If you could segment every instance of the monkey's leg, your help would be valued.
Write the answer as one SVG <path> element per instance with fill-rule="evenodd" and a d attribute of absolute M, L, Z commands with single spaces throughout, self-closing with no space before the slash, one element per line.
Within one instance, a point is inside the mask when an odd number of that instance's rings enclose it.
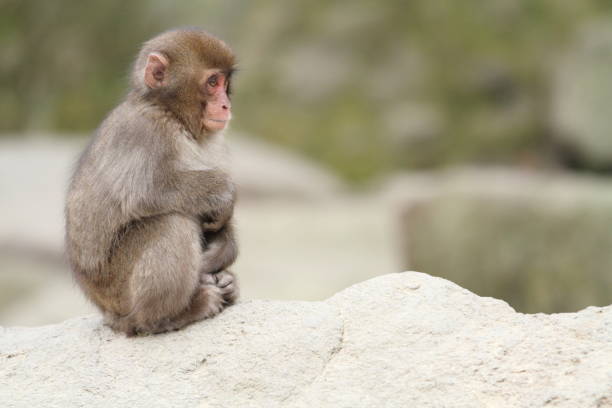
<path fill-rule="evenodd" d="M 229 305 L 235 303 L 239 293 L 237 280 L 234 274 L 227 270 L 234 262 L 237 256 L 238 252 L 236 241 L 234 237 L 233 227 L 231 223 L 227 223 L 223 228 L 215 232 L 207 231 L 203 231 L 203 245 L 204 243 L 203 265 L 200 271 L 200 281 L 206 284 L 218 286 L 222 291 L 222 296 L 225 303 Z"/>
<path fill-rule="evenodd" d="M 131 307 L 128 314 L 115 321 L 111 326 L 130 335 L 141 333 L 157 333 L 180 328 L 192 322 L 213 316 L 221 311 L 225 305 L 220 288 L 214 285 L 201 285 L 199 272 L 202 268 L 203 254 L 200 239 L 201 230 L 197 221 L 181 215 L 165 215 L 152 218 L 145 221 L 124 238 L 117 259 L 135 257 L 128 264 L 133 267 L 124 289 L 129 295 Z M 123 266 L 121 262 L 115 268 Z M 140 246 L 140 251 L 134 250 Z"/>
<path fill-rule="evenodd" d="M 217 231 L 211 231 L 203 230 L 201 239 L 204 248 L 202 273 L 215 273 L 228 268 L 235 262 L 238 254 L 238 249 L 234 234 L 233 226 L 230 221 Z"/>
<path fill-rule="evenodd" d="M 179 314 L 171 319 L 159 322 L 157 326 L 150 331 L 153 333 L 160 333 L 179 329 L 194 322 L 215 316 L 220 313 L 227 304 L 223 297 L 223 289 L 213 284 L 200 284 L 194 295 L 191 299 L 190 305 Z"/>

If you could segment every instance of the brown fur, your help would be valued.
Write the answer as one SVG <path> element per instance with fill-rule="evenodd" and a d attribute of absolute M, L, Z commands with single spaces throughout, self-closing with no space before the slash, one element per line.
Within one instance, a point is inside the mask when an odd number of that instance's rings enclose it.
<path fill-rule="evenodd" d="M 231 222 L 235 197 L 235 189 L 225 168 L 222 134 L 209 132 L 202 128 L 202 94 L 203 72 L 213 68 L 232 74 L 234 56 L 227 46 L 219 40 L 199 30 L 175 30 L 161 34 L 144 45 L 135 63 L 132 78 L 132 88 L 125 101 L 112 111 L 96 132 L 93 139 L 80 158 L 69 189 L 66 206 L 66 240 L 67 254 L 76 280 L 87 296 L 104 313 L 107 324 L 114 329 L 131 335 L 139 333 L 156 333 L 180 328 L 192 322 L 213 316 L 237 299 L 237 284 L 232 274 L 226 270 L 235 260 L 238 251 Z M 169 62 L 162 87 L 150 88 L 142 81 L 148 56 L 152 52 L 161 53 Z"/>

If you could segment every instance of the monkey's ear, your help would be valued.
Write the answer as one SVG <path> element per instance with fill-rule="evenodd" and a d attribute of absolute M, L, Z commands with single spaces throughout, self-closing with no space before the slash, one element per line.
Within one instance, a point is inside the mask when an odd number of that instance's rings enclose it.
<path fill-rule="evenodd" d="M 152 89 L 158 88 L 164 85 L 167 74 L 167 68 L 169 63 L 166 57 L 162 53 L 154 52 L 148 55 L 144 73 L 144 81 L 147 86 Z"/>

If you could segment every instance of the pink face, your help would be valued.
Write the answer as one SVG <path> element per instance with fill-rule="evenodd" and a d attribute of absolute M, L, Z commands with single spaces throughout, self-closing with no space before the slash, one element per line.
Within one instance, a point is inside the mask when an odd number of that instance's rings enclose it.
<path fill-rule="evenodd" d="M 204 90 L 204 100 L 202 104 L 203 109 L 202 124 L 207 130 L 214 131 L 219 131 L 224 129 L 231 118 L 231 105 L 228 94 L 229 82 L 228 74 L 218 70 L 207 70 L 205 76 L 205 82 L 203 86 Z"/>

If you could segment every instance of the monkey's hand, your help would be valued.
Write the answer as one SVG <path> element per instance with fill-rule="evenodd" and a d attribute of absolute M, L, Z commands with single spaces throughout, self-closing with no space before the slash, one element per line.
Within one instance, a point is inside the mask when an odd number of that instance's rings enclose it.
<path fill-rule="evenodd" d="M 232 205 L 227 208 L 223 208 L 222 210 L 214 211 L 204 214 L 200 215 L 201 224 L 203 231 L 208 232 L 217 232 L 221 230 L 230 220 L 233 215 L 233 202 Z"/>
<path fill-rule="evenodd" d="M 213 218 L 212 214 L 207 214 L 200 217 L 202 230 L 205 232 L 216 232 L 222 229 L 227 221 L 219 218 Z"/>

